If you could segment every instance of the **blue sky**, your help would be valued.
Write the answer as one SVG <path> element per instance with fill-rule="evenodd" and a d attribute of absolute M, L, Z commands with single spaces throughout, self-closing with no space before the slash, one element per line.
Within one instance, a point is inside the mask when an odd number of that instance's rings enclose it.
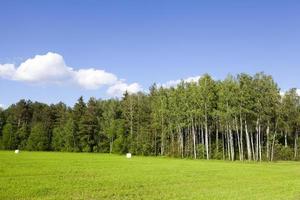
<path fill-rule="evenodd" d="M 22 98 L 51 103 L 63 101 L 72 106 L 81 94 L 87 99 L 91 96 L 102 98 L 113 96 L 113 92 L 109 94 L 107 90 L 112 87 L 119 90 L 131 87 L 133 91 L 141 88 L 146 89 L 154 82 L 163 83 L 174 80 L 197 76 L 207 72 L 217 79 L 223 79 L 228 73 L 235 74 L 242 72 L 253 73 L 262 71 L 273 76 L 283 90 L 293 87 L 300 88 L 300 1 L 213 1 L 163 1 L 138 1 L 130 0 L 110 1 L 74 0 L 70 1 L 52 0 L 41 1 L 1 0 L 0 5 L 1 9 L 0 16 L 0 104 L 7 106 Z M 60 76 L 59 80 L 53 78 L 57 75 L 56 71 L 51 74 L 51 67 L 55 64 L 59 65 L 58 70 L 69 71 Z M 40 65 L 40 61 L 45 73 L 39 72 L 35 79 L 29 80 L 27 75 L 33 74 Z M 11 73 L 4 76 L 4 65 L 8 69 L 6 64 L 15 64 L 9 67 Z M 105 80 L 109 75 L 113 80 L 109 79 L 105 82 L 97 82 L 97 76 L 102 80 L 103 75 Z M 35 55 L 42 55 L 41 60 L 36 62 Z M 29 58 L 33 58 L 32 62 L 23 63 Z M 23 62 L 22 70 L 18 69 Z M 47 52 L 53 52 L 52 57 Z M 48 72 L 53 77 L 47 77 Z M 28 74 L 20 74 L 24 71 Z"/>

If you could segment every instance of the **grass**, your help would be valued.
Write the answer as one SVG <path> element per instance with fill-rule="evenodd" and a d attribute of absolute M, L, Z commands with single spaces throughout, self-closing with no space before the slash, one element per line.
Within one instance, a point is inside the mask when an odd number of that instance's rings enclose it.
<path fill-rule="evenodd" d="M 148 199 L 158 200 L 171 199 L 201 199 L 206 200 L 215 199 L 230 200 L 237 199 L 241 200 L 246 199 L 261 200 L 274 199 L 300 199 L 300 163 L 294 162 L 264 163 L 249 163 L 216 161 L 186 160 L 166 158 L 138 157 L 127 159 L 123 156 L 103 154 L 69 153 L 39 152 L 22 152 L 18 154 L 6 151 L 0 151 L 0 199 L 6 200 L 13 199 L 107 199 Z"/>

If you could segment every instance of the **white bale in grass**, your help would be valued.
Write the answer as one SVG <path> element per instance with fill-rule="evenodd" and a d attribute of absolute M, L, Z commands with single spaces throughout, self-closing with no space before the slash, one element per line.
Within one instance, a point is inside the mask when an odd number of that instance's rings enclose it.
<path fill-rule="evenodd" d="M 15 150 L 15 154 L 19 154 L 20 151 L 17 149 Z"/>
<path fill-rule="evenodd" d="M 127 153 L 126 156 L 126 158 L 130 159 L 132 157 L 131 153 Z"/>

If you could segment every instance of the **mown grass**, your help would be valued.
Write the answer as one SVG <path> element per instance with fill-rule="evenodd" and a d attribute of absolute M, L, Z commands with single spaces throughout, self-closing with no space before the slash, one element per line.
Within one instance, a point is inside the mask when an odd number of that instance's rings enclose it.
<path fill-rule="evenodd" d="M 103 154 L 69 153 L 39 152 L 22 152 L 17 155 L 12 152 L 0 151 L 0 200 L 13 199 L 110 199 L 155 199 L 159 200 L 168 199 L 217 199 L 228 200 L 237 199 L 241 200 L 246 199 L 260 200 L 269 199 L 300 199 L 300 163 L 294 162 L 266 163 L 249 163 L 216 161 L 186 160 L 166 158 L 138 157 L 127 159 L 123 156 Z"/>

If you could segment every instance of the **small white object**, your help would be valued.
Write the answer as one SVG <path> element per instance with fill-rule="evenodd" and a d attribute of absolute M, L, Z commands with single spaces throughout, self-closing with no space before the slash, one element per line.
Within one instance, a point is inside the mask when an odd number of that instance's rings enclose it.
<path fill-rule="evenodd" d="M 18 154 L 19 152 L 18 148 L 16 151 L 15 149 L 15 154 Z"/>
<path fill-rule="evenodd" d="M 131 153 L 127 153 L 126 156 L 129 160 L 132 156 Z"/>

